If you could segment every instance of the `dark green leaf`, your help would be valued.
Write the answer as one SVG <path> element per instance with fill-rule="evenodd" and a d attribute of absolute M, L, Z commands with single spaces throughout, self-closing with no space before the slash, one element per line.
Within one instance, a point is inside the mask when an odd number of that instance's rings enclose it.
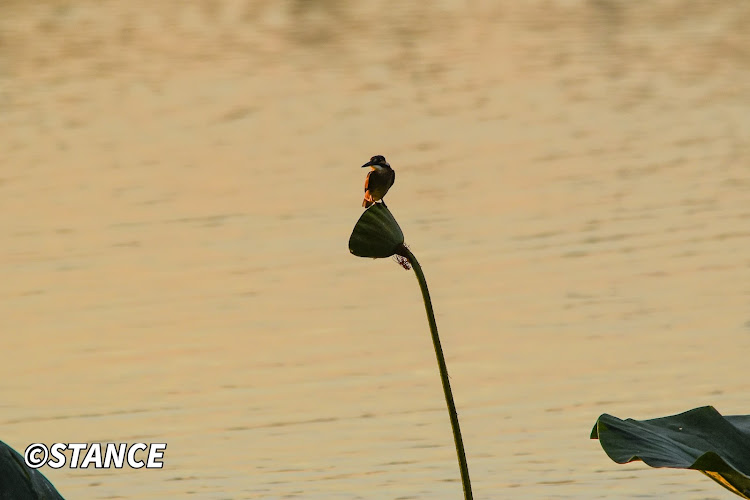
<path fill-rule="evenodd" d="M 24 457 L 0 440 L 0 499 L 27 500 L 64 500 L 54 487 L 39 470 L 30 468 L 25 464 Z"/>
<path fill-rule="evenodd" d="M 622 420 L 607 414 L 600 415 L 592 431 L 591 439 L 599 439 L 604 450 L 614 462 L 623 463 L 640 460 L 652 467 L 664 467 L 690 469 L 701 471 L 737 495 L 750 499 L 750 415 L 724 417 L 710 405 L 671 416 L 641 421 L 630 419 Z"/>

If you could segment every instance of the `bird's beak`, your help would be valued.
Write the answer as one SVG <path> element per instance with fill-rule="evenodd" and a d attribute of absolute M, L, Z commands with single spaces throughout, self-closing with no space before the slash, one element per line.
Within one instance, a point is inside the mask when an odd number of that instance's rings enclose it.
<path fill-rule="evenodd" d="M 369 161 L 363 165 L 362 166 L 361 168 L 372 166 L 373 166 L 373 164 L 372 160 L 370 161 Z"/>

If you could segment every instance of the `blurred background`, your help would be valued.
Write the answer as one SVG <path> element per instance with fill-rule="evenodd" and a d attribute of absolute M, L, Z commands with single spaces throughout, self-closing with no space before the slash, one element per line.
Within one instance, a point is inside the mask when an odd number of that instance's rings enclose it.
<path fill-rule="evenodd" d="M 431 289 L 477 498 L 733 498 L 701 474 L 614 464 L 588 434 L 601 412 L 644 420 L 710 404 L 726 415 L 750 413 L 747 355 L 750 344 L 750 2 L 574 0 L 401 2 L 394 0 L 225 0 L 183 1 L 3 0 L 0 4 L 0 321 L 2 336 L 0 438 L 21 452 L 31 442 L 167 442 L 163 470 L 41 469 L 66 498 L 310 498 L 315 499 L 460 498 L 461 487 L 450 427 L 417 281 L 392 261 L 354 258 L 346 246 L 361 209 L 365 163 L 374 154 L 384 154 L 398 174 L 387 201 L 424 269 Z"/>

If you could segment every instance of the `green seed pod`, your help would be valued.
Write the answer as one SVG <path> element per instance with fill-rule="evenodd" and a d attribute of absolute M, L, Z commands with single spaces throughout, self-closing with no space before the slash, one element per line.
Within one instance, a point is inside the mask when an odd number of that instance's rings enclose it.
<path fill-rule="evenodd" d="M 382 203 L 373 203 L 361 216 L 354 228 L 349 241 L 349 251 L 356 256 L 376 258 L 385 258 L 393 256 L 404 243 L 404 236 L 397 222 L 386 206 Z"/>

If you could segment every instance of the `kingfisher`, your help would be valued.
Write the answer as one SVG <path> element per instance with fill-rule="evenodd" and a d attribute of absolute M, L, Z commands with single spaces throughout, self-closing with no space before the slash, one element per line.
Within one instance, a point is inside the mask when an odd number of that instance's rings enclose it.
<path fill-rule="evenodd" d="M 395 181 L 395 173 L 383 155 L 375 155 L 360 168 L 369 167 L 371 168 L 367 175 L 364 186 L 365 194 L 362 206 L 366 208 L 370 206 L 377 201 L 381 201 Z"/>

